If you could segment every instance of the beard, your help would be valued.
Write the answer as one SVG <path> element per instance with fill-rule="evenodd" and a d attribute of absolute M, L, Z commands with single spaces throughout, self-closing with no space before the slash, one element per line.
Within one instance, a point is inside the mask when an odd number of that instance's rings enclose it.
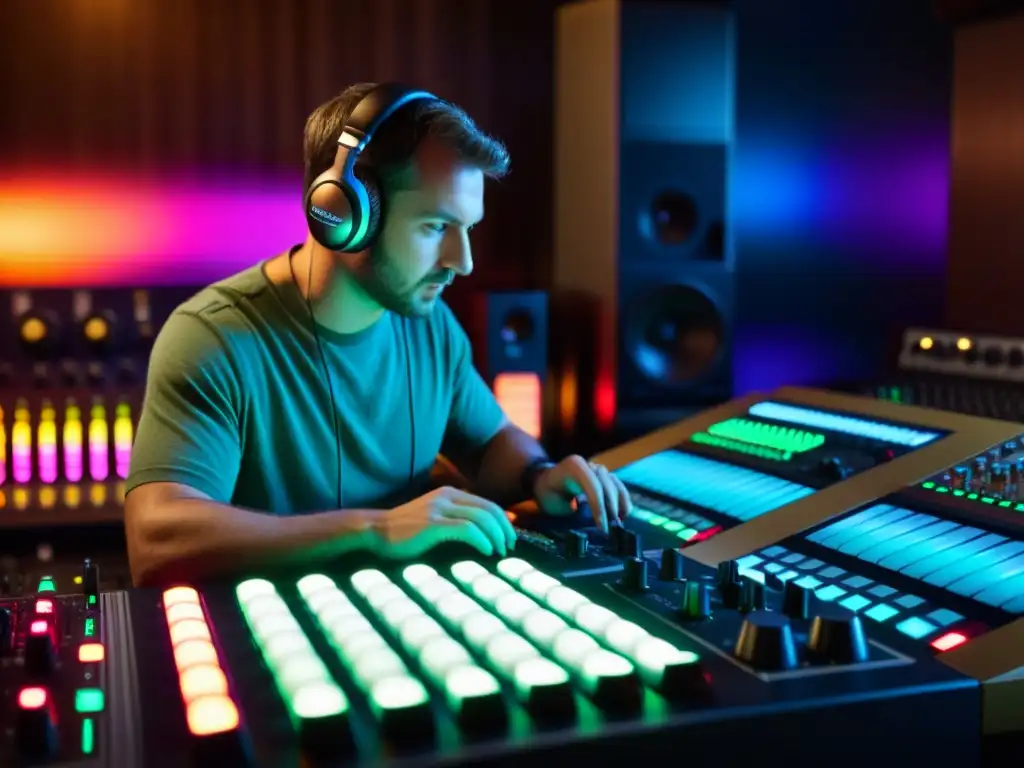
<path fill-rule="evenodd" d="M 363 290 L 384 309 L 409 318 L 424 317 L 431 313 L 444 288 L 454 277 L 452 270 L 446 269 L 437 270 L 411 285 L 406 275 L 395 259 L 391 258 L 379 242 L 370 248 L 369 257 L 353 272 Z M 439 285 L 438 290 L 425 292 L 431 285 Z"/>

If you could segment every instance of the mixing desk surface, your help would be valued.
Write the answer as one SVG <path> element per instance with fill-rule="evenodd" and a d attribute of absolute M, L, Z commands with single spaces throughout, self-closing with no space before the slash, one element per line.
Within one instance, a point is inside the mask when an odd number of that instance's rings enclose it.
<path fill-rule="evenodd" d="M 519 543 L 511 557 L 486 560 L 465 549 L 441 547 L 413 564 L 354 557 L 304 572 L 257 572 L 230 582 L 168 585 L 162 590 L 105 591 L 92 562 L 69 581 L 40 577 L 35 596 L 0 602 L 0 645 L 4 715 L 0 765 L 51 764 L 123 768 L 189 765 L 512 764 L 521 760 L 630 760 L 643 753 L 684 758 L 691 764 L 734 764 L 773 757 L 855 766 L 879 757 L 924 765 L 978 765 L 994 735 L 1024 732 L 1021 673 L 1024 669 L 1024 530 L 1014 501 L 973 490 L 977 470 L 957 486 L 954 468 L 998 449 L 1001 462 L 1018 436 L 1015 425 L 803 390 L 784 389 L 769 397 L 742 398 L 594 458 L 617 472 L 633 492 L 637 514 L 606 536 L 587 526 L 585 510 L 570 520 L 516 514 Z"/>

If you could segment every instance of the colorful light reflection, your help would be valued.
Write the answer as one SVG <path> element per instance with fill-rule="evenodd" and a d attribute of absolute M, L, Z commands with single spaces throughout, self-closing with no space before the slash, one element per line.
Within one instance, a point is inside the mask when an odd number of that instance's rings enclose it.
<path fill-rule="evenodd" d="M 209 283 L 241 270 L 305 238 L 306 229 L 302 213 L 300 182 L 268 180 L 233 182 L 214 180 L 193 181 L 40 174 L 0 180 L 0 284 L 9 287 L 87 286 L 194 285 Z"/>

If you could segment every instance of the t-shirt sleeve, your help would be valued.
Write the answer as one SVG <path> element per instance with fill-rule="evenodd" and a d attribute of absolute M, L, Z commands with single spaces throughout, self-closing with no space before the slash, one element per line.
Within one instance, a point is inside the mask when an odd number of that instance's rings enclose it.
<path fill-rule="evenodd" d="M 241 388 L 226 347 L 216 329 L 200 316 L 177 312 L 165 323 L 157 337 L 150 358 L 145 397 L 133 447 L 126 491 L 151 482 L 172 482 L 187 485 L 221 503 L 229 503 L 233 495 L 241 461 Z"/>
<path fill-rule="evenodd" d="M 506 417 L 494 396 L 473 364 L 471 348 L 467 335 L 446 304 L 440 304 L 438 308 L 443 314 L 449 352 L 449 360 L 452 367 L 452 403 L 441 453 L 454 457 L 473 454 L 491 440 L 506 423 Z"/>

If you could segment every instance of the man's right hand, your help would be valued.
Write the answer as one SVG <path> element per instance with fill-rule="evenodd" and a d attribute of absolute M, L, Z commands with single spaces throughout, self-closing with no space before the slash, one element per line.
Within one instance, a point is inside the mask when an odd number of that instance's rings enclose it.
<path fill-rule="evenodd" d="M 471 546 L 487 557 L 493 554 L 504 556 L 515 546 L 516 534 L 503 509 L 495 503 L 452 487 L 442 487 L 403 505 L 383 513 L 376 526 L 379 537 L 377 554 L 394 559 L 414 558 L 444 542 L 461 542 Z"/>

